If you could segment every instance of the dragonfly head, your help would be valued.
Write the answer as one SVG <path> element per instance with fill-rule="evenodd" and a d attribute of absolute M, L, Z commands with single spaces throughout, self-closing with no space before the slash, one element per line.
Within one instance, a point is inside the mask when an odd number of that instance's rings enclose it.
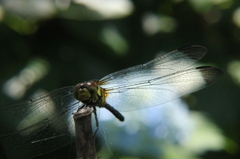
<path fill-rule="evenodd" d="M 97 95 L 97 90 L 98 90 L 96 85 L 95 83 L 97 82 L 92 81 L 90 82 L 86 82 L 77 84 L 74 88 L 74 97 L 78 100 L 86 104 L 87 104 L 93 100 L 91 99 L 95 99 Z"/>

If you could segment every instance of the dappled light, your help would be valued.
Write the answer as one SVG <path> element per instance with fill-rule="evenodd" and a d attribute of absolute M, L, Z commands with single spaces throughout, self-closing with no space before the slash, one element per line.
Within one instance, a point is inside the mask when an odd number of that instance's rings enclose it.
<path fill-rule="evenodd" d="M 226 9 L 230 8 L 233 4 L 233 1 L 235 0 L 189 0 L 190 3 L 198 13 L 202 13 L 206 12 L 212 8 L 213 6 L 217 6 L 221 8 L 222 9 Z"/>
<path fill-rule="evenodd" d="M 220 129 L 210 120 L 203 114 L 198 112 L 188 111 L 186 104 L 181 100 L 175 100 L 159 107 L 155 107 L 137 111 L 124 113 L 124 115 L 126 118 L 126 122 L 123 123 L 115 122 L 115 124 L 121 127 L 117 127 L 111 124 L 114 117 L 110 113 L 105 110 L 101 110 L 100 117 L 100 121 L 103 116 L 103 120 L 102 126 L 104 129 L 104 133 L 107 137 L 106 145 L 111 143 L 111 146 L 118 145 L 117 143 L 122 142 L 118 140 L 128 140 L 129 134 L 133 138 L 139 138 L 138 143 L 140 145 L 144 145 L 144 149 L 136 145 L 130 142 L 129 142 L 127 147 L 123 148 L 122 147 L 122 151 L 133 154 L 135 153 L 133 149 L 128 149 L 128 147 L 139 147 L 141 153 L 138 152 L 138 155 L 149 152 L 154 156 L 158 156 L 160 152 L 163 152 L 163 158 L 171 159 L 172 155 L 174 154 L 178 156 L 178 158 L 184 159 L 188 157 L 192 158 L 196 155 L 204 153 L 207 151 L 218 151 L 225 148 L 225 139 Z M 158 143 L 159 151 L 152 151 L 151 148 L 153 143 Z M 115 134 L 117 130 L 122 135 L 121 139 L 117 140 L 115 135 L 111 136 L 110 134 Z M 170 150 L 173 149 L 181 149 L 179 153 L 175 153 Z M 104 119 L 106 115 L 109 116 L 108 120 Z M 101 137 L 104 134 L 100 134 Z M 101 152 L 98 153 L 101 155 Z M 104 135 L 103 138 L 104 141 Z"/>
<path fill-rule="evenodd" d="M 46 100 L 50 100 L 50 102 L 45 104 L 44 103 L 42 107 L 40 107 L 33 109 L 30 103 L 29 106 L 29 113 L 21 120 L 16 128 L 18 131 L 23 130 L 35 124 L 49 116 L 50 116 L 57 112 L 55 104 L 51 99 L 47 99 L 47 98 L 51 98 L 49 97 L 46 98 Z M 39 127 L 35 127 L 31 129 L 26 130 L 21 132 L 20 135 L 25 136 L 27 136 L 34 132 L 42 126 L 43 125 L 39 125 Z M 57 127 L 56 130 L 57 132 Z"/>
<path fill-rule="evenodd" d="M 3 0 L 2 4 L 4 9 L 5 10 L 18 16 L 24 19 L 31 21 L 36 21 L 50 18 L 56 15 L 58 11 L 62 12 L 63 17 L 71 18 L 70 16 L 81 19 L 85 19 L 88 18 L 93 20 L 96 19 L 106 19 L 121 18 L 127 16 L 133 12 L 133 5 L 131 1 L 127 0 L 114 1 L 104 0 L 90 0 L 92 1 L 84 0 L 72 0 L 74 1 L 66 0 L 54 0 L 56 1 L 48 0 L 35 1 L 29 0 Z M 75 4 L 76 8 L 70 8 L 71 3 Z M 85 13 L 81 15 L 76 15 L 75 12 L 83 13 Z M 69 9 L 73 10 L 74 12 L 68 12 Z M 79 7 L 76 6 L 79 5 Z"/>
<path fill-rule="evenodd" d="M 0 21 L 2 21 L 4 16 L 4 10 L 2 6 L 0 4 Z"/>
<path fill-rule="evenodd" d="M 147 35 L 153 35 L 159 32 L 167 33 L 175 31 L 177 23 L 175 19 L 171 17 L 162 15 L 159 16 L 151 13 L 147 13 L 143 16 L 142 23 L 143 29 Z"/>
<path fill-rule="evenodd" d="M 26 19 L 33 20 L 38 19 L 42 19 L 49 18 L 54 15 L 56 11 L 55 4 L 53 1 L 47 0 L 36 1 L 28 0 L 3 0 L 3 5 L 4 9 L 20 16 Z"/>
<path fill-rule="evenodd" d="M 225 148 L 226 144 L 225 138 L 224 137 L 221 131 L 214 123 L 201 113 L 193 112 L 192 111 L 191 116 L 194 127 L 192 132 L 188 139 L 183 144 L 184 147 L 187 151 L 192 152 L 198 154 L 200 154 L 210 150 L 213 151 L 218 151 Z"/>
<path fill-rule="evenodd" d="M 86 6 L 88 8 L 93 11 L 97 12 L 102 18 L 102 19 L 106 19 L 119 18 L 124 17 L 130 14 L 133 10 L 133 6 L 131 1 L 129 0 L 120 0 L 116 1 L 106 0 L 74 0 L 75 3 L 78 4 Z M 92 19 L 95 19 L 93 15 Z"/>
<path fill-rule="evenodd" d="M 232 16 L 233 22 L 234 22 L 236 26 L 240 28 L 240 8 L 238 8 L 234 11 L 233 16 L 233 18 Z"/>
<path fill-rule="evenodd" d="M 212 7 L 212 8 L 208 10 L 208 11 L 204 13 L 204 18 L 209 24 L 213 24 L 218 22 L 220 21 L 222 16 L 221 14 L 222 14 L 220 9 L 218 8 L 220 7 Z"/>
<path fill-rule="evenodd" d="M 48 62 L 44 60 L 39 58 L 40 59 L 33 59 L 29 61 L 24 68 L 20 71 L 18 75 L 16 75 L 7 81 L 5 83 L 3 86 L 3 92 L 9 97 L 13 99 L 18 99 L 22 98 L 29 87 L 30 87 L 38 81 L 42 79 L 49 71 L 50 66 Z"/>
<path fill-rule="evenodd" d="M 102 41 L 112 49 L 113 49 L 116 54 L 120 56 L 122 56 L 126 54 L 128 50 L 128 46 L 127 42 L 117 29 L 116 27 L 111 26 L 107 26 L 104 28 L 103 29 L 100 37 L 101 41 Z"/>
<path fill-rule="evenodd" d="M 175 57 L 174 63 L 166 62 L 149 70 L 136 73 L 129 77 L 129 72 L 125 72 L 106 87 L 115 87 L 119 90 L 111 90 L 114 96 L 107 101 L 115 104 L 125 118 L 125 122 L 120 122 L 114 115 L 104 108 L 97 108 L 97 119 L 99 119 L 99 129 L 96 135 L 96 145 L 97 155 L 105 159 L 153 159 L 157 158 L 166 159 L 204 159 L 221 158 L 234 159 L 239 158 L 240 134 L 239 120 L 240 104 L 240 0 L 178 0 L 162 1 L 102 0 L 1 0 L 0 5 L 0 64 L 1 74 L 0 83 L 1 93 L 0 120 L 7 119 L 3 124 L 7 125 L 9 129 L 15 129 L 20 131 L 17 137 L 24 136 L 29 136 L 39 129 L 48 127 L 44 124 L 53 116 L 57 126 L 47 132 L 51 135 L 62 136 L 58 132 L 67 134 L 71 139 L 75 134 L 72 115 L 80 105 L 73 98 L 67 99 L 71 94 L 71 90 L 59 98 L 51 98 L 55 95 L 44 97 L 42 101 L 47 101 L 42 107 L 32 106 L 32 100 L 28 100 L 27 106 L 19 105 L 17 113 L 11 111 L 10 115 L 19 117 L 18 123 L 14 123 L 8 113 L 1 112 L 2 104 L 6 109 L 9 104 L 35 97 L 56 89 L 74 86 L 78 83 L 93 80 L 98 80 L 111 73 L 126 68 L 140 64 L 142 68 L 146 67 L 145 62 L 178 48 L 191 45 L 202 45 L 208 50 L 201 63 L 193 64 L 191 60 L 196 60 L 198 56 L 191 56 L 189 61 L 182 60 L 181 57 Z M 188 69 L 199 66 L 212 66 L 222 69 L 224 73 L 223 77 L 210 87 L 179 99 L 180 94 L 174 92 L 191 92 L 206 86 L 209 81 L 198 77 L 197 82 L 190 80 L 192 76 L 200 77 L 202 72 L 194 71 L 187 76 L 178 74 L 184 65 Z M 53 152 L 42 157 L 48 159 L 59 157 L 72 159 L 77 157 L 69 155 L 71 148 L 67 147 L 57 152 Z M 163 84 L 168 85 L 167 89 L 154 85 L 149 89 L 138 89 L 159 82 L 167 76 L 157 77 L 159 67 L 167 74 L 172 73 L 171 77 Z M 140 85 L 129 85 L 128 89 L 119 85 L 133 80 Z M 165 98 L 176 99 L 164 104 L 157 104 Z M 43 120 L 39 125 L 29 130 L 28 126 Z M 92 115 L 93 130 L 96 130 L 96 118 Z M 144 73 L 155 74 L 154 79 L 149 79 Z M 146 78 L 146 83 L 139 82 L 141 78 Z M 147 109 L 149 103 L 157 105 Z M 167 65 L 176 67 L 167 70 Z M 122 99 L 114 103 L 115 97 Z M 3 153 L 0 144 L 0 158 Z M 66 123 L 61 123 L 63 115 Z M 37 144 L 42 140 L 37 140 L 32 144 Z M 69 108 L 61 107 L 68 103 Z M 62 142 L 70 143 L 70 139 Z M 26 110 L 27 114 L 20 114 Z"/>
<path fill-rule="evenodd" d="M 57 8 L 59 8 L 61 10 L 67 10 L 69 7 L 71 3 L 71 0 L 55 0 L 55 1 Z"/>
<path fill-rule="evenodd" d="M 234 60 L 230 62 L 228 66 L 228 72 L 236 83 L 239 85 L 240 85 L 240 60 Z"/>

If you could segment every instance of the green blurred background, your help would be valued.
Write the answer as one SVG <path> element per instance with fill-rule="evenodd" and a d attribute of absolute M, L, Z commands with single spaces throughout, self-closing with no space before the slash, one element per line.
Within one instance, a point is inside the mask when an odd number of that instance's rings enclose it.
<path fill-rule="evenodd" d="M 195 128 L 194 134 L 180 142 L 170 142 L 167 138 L 155 143 L 161 153 L 153 156 L 149 150 L 142 151 L 140 142 L 134 141 L 140 148 L 131 147 L 137 152 L 132 155 L 121 150 L 121 146 L 105 146 L 97 145 L 97 149 L 103 158 L 159 158 L 170 159 L 174 158 L 193 159 L 235 159 L 240 158 L 239 150 L 240 136 L 240 34 L 240 1 L 236 0 L 140 0 L 136 1 L 124 0 L 20 0 L 0 0 L 0 70 L 1 74 L 0 81 L 1 88 L 0 105 L 4 105 L 25 100 L 40 92 L 49 91 L 66 86 L 74 85 L 80 82 L 95 79 L 99 79 L 108 74 L 121 69 L 149 61 L 159 54 L 168 52 L 181 47 L 195 44 L 204 46 L 208 49 L 208 53 L 199 63 L 214 66 L 221 68 L 225 74 L 219 81 L 210 87 L 185 97 L 184 101 L 188 104 L 190 116 L 194 116 Z M 70 153 L 74 153 L 74 144 L 57 151 L 37 158 L 75 158 Z M 110 127 L 104 131 L 113 131 Z M 97 139 L 106 138 L 99 135 Z M 122 135 L 118 135 L 120 142 Z M 117 127 L 120 132 L 121 127 Z"/>

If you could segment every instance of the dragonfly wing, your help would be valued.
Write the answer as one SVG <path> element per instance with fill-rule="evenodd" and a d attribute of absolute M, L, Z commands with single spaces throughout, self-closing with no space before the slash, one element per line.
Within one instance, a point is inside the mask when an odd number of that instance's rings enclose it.
<path fill-rule="evenodd" d="M 182 96 L 201 89 L 215 82 L 218 78 L 222 76 L 223 72 L 219 69 L 214 67 L 206 66 L 204 67 L 198 67 L 176 72 L 169 75 L 167 75 L 153 79 L 136 83 L 135 84 L 130 82 L 126 85 L 123 85 L 110 88 L 106 90 L 108 94 L 107 99 L 106 97 L 106 102 L 120 111 L 129 111 L 148 107 L 157 106 L 164 103 L 168 102 Z"/>
<path fill-rule="evenodd" d="M 47 153 L 64 146 L 70 143 L 74 140 L 74 125 L 72 117 L 72 113 L 82 104 L 73 97 L 72 93 L 73 87 L 66 87 L 51 92 L 38 97 L 28 101 L 11 105 L 0 107 L 1 120 L 0 121 L 0 139 L 6 152 L 10 158 L 23 158 L 23 159 L 32 157 Z"/>
<path fill-rule="evenodd" d="M 191 66 L 197 61 L 203 57 L 206 54 L 207 50 L 206 48 L 201 46 L 200 46 L 195 45 L 187 47 L 183 47 L 156 58 L 151 61 L 147 62 L 147 63 L 135 66 L 119 71 L 113 73 L 106 76 L 100 80 L 100 83 L 102 83 L 102 87 L 105 88 L 109 88 L 121 85 L 123 85 L 131 83 L 136 83 L 149 80 L 170 74 L 187 68 Z"/>

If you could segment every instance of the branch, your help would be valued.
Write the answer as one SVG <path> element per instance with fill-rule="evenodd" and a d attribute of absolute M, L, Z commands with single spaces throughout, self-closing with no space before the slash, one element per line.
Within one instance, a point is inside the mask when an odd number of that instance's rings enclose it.
<path fill-rule="evenodd" d="M 92 132 L 92 125 L 91 118 L 91 114 L 93 111 L 92 109 L 88 107 L 85 107 L 80 109 L 75 113 L 73 113 L 73 116 L 75 124 L 76 143 L 77 155 L 77 159 L 95 159 L 95 143 L 94 136 Z"/>

